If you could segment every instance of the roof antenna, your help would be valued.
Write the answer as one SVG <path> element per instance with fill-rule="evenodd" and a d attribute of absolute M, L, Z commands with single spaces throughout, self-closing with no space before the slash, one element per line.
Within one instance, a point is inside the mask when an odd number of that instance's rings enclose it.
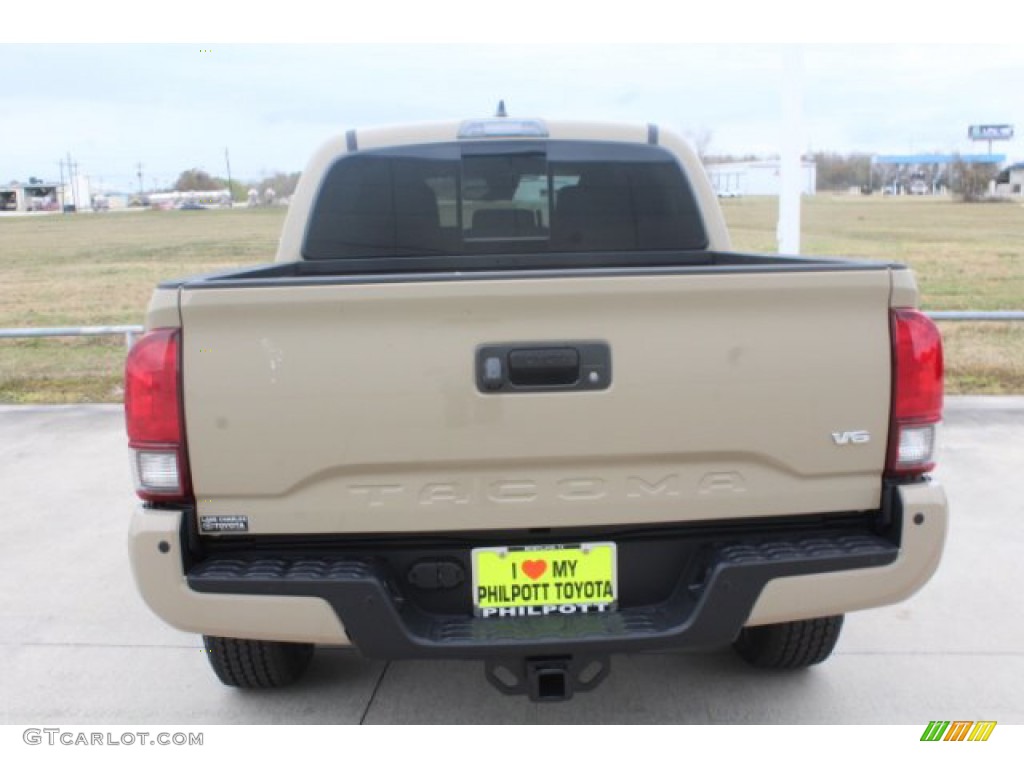
<path fill-rule="evenodd" d="M 506 110 L 504 100 L 499 100 L 495 117 L 504 118 L 508 116 Z"/>

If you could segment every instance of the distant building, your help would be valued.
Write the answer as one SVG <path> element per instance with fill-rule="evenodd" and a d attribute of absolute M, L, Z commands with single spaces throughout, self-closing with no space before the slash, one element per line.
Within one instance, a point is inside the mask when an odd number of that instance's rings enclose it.
<path fill-rule="evenodd" d="M 230 192 L 226 189 L 218 189 L 220 190 L 155 192 L 147 195 L 149 205 L 155 208 L 169 209 L 188 204 L 199 205 L 206 207 L 230 207 L 232 202 Z"/>
<path fill-rule="evenodd" d="M 125 193 L 115 192 L 109 192 L 102 195 L 106 201 L 107 208 L 111 210 L 117 210 L 127 208 L 130 202 L 131 196 Z M 98 195 L 97 197 L 102 197 Z"/>
<path fill-rule="evenodd" d="M 60 185 L 55 183 L 34 180 L 26 183 L 16 182 L 0 187 L 0 211 L 13 212 L 55 211 L 60 209 L 59 193 Z"/>
<path fill-rule="evenodd" d="M 729 163 L 711 164 L 706 165 L 706 172 L 717 194 L 722 197 L 745 196 L 778 196 L 781 192 L 781 166 L 778 159 Z M 816 164 L 812 161 L 803 161 L 801 172 L 801 192 L 805 195 L 814 195 L 816 190 Z"/>
<path fill-rule="evenodd" d="M 994 194 L 1002 196 L 1020 196 L 1024 195 L 1024 163 L 1016 163 L 1002 170 L 995 179 L 993 189 Z"/>
<path fill-rule="evenodd" d="M 872 189 L 880 189 L 885 194 L 900 195 L 943 194 L 947 192 L 958 165 L 997 165 L 1005 161 L 1005 155 L 985 154 L 949 154 L 928 153 L 905 155 L 877 155 L 872 158 Z"/>
<path fill-rule="evenodd" d="M 31 178 L 29 182 L 14 182 L 5 186 L 0 186 L 0 212 L 57 212 L 63 210 L 86 210 L 93 207 L 93 197 L 89 180 L 87 176 L 77 176 L 62 182 L 46 181 Z"/>

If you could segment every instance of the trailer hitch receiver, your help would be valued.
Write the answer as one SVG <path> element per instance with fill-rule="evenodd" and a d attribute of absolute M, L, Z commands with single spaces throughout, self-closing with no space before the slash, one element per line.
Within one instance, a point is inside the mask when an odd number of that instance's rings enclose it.
<path fill-rule="evenodd" d="M 512 659 L 490 659 L 485 662 L 485 676 L 501 692 L 510 695 L 526 694 L 532 701 L 545 702 L 556 702 L 570 700 L 575 693 L 593 690 L 605 679 L 610 671 L 610 662 L 607 656 L 555 656 Z"/>

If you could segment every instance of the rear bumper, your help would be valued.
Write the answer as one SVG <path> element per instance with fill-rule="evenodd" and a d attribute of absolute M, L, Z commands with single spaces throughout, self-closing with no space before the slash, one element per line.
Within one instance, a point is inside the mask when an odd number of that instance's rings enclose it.
<path fill-rule="evenodd" d="M 933 575 L 941 559 L 948 526 L 948 509 L 946 495 L 941 485 L 932 481 L 910 485 L 900 486 L 896 490 L 902 511 L 899 532 L 899 554 L 896 560 L 885 566 L 852 571 L 838 571 L 803 577 L 778 578 L 767 584 L 758 599 L 746 624 L 760 625 L 840 614 L 897 603 L 916 593 Z"/>
<path fill-rule="evenodd" d="M 211 635 L 326 644 L 355 644 L 366 656 L 378 658 L 483 658 L 714 647 L 733 641 L 742 626 L 834 614 L 896 602 L 923 586 L 939 562 L 946 529 L 946 501 L 940 486 L 929 483 L 897 488 L 898 528 L 884 536 L 865 532 L 806 532 L 753 543 L 738 536 L 705 549 L 703 567 L 685 570 L 664 600 L 611 613 L 555 614 L 516 620 L 498 620 L 431 612 L 403 598 L 391 571 L 372 558 L 297 554 L 215 554 L 189 567 L 180 536 L 182 512 L 139 509 L 133 519 L 130 540 L 132 566 L 143 597 L 154 612 L 178 629 Z"/>

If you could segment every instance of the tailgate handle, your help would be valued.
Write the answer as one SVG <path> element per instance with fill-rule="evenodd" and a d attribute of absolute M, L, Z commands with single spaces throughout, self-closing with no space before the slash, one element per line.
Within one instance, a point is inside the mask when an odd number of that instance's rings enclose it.
<path fill-rule="evenodd" d="M 486 394 L 522 392 L 551 391 L 602 390 L 609 387 L 611 380 L 611 359 L 609 345 L 605 342 L 565 342 L 490 344 L 478 347 L 476 355 L 476 377 L 478 390 Z"/>
<path fill-rule="evenodd" d="M 509 381 L 514 387 L 533 386 L 569 386 L 578 382 L 580 370 L 580 356 L 578 350 L 571 348 L 541 348 L 539 349 L 518 349 L 511 351 L 508 356 Z"/>

